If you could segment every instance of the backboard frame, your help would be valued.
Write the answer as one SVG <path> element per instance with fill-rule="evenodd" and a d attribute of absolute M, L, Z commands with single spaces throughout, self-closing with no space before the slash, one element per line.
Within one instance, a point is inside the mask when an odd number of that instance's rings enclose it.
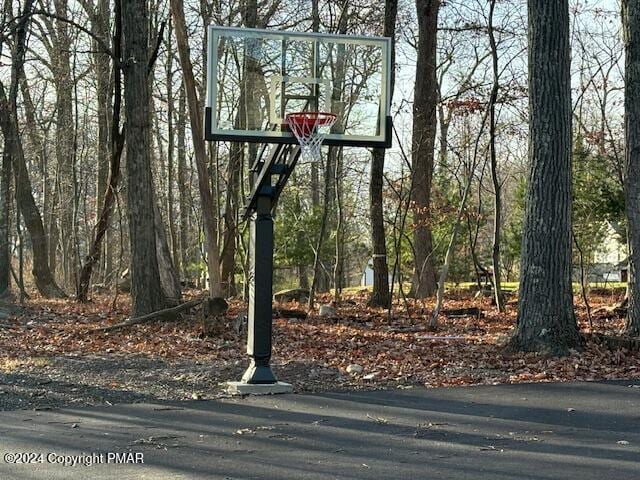
<path fill-rule="evenodd" d="M 205 139 L 209 141 L 224 141 L 278 144 L 298 144 L 295 136 L 286 128 L 279 130 L 236 130 L 219 128 L 217 124 L 215 104 L 218 94 L 218 72 L 217 49 L 221 36 L 237 36 L 243 38 L 269 38 L 283 40 L 301 40 L 315 43 L 314 51 L 318 51 L 318 42 L 327 42 L 346 45 L 351 44 L 376 46 L 381 49 L 381 81 L 385 83 L 380 92 L 380 104 L 378 114 L 378 125 L 376 135 L 348 135 L 330 133 L 322 144 L 336 146 L 378 148 L 389 148 L 392 143 L 392 123 L 390 113 L 391 99 L 388 94 L 391 80 L 391 39 L 387 37 L 380 37 L 307 32 L 298 32 L 263 29 L 255 29 L 209 25 L 208 29 L 207 62 L 207 91 L 204 117 Z M 297 80 L 324 85 L 325 79 L 292 76 L 281 73 L 277 78 Z M 274 112 L 274 105 L 270 105 L 270 117 Z M 279 113 L 284 117 L 284 112 Z"/>

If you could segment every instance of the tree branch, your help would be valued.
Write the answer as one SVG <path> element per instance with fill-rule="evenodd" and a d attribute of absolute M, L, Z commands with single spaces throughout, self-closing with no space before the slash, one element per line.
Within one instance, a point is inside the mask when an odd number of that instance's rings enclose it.
<path fill-rule="evenodd" d="M 134 325 L 159 319 L 163 317 L 176 314 L 190 309 L 202 303 L 206 299 L 200 298 L 183 303 L 177 306 L 150 313 L 139 317 L 131 318 L 123 322 L 112 325 L 91 330 L 89 333 L 97 333 L 108 332 Z"/>
<path fill-rule="evenodd" d="M 158 56 L 160 46 L 164 36 L 164 32 L 166 25 L 166 19 L 161 24 L 160 29 L 156 41 L 154 49 L 149 59 L 148 66 L 147 74 L 149 75 L 152 73 L 153 67 Z"/>
<path fill-rule="evenodd" d="M 96 43 L 104 53 L 109 55 L 114 61 L 119 63 L 120 59 L 116 57 L 111 49 L 105 41 L 85 27 L 70 19 L 44 10 L 33 10 L 30 15 L 38 15 L 64 22 L 74 27 L 90 36 Z"/>

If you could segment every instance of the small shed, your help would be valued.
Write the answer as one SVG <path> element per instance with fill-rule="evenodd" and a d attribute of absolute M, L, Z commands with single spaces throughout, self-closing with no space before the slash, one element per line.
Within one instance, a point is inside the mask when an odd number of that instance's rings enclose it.
<path fill-rule="evenodd" d="M 373 259 L 371 258 L 368 262 L 363 271 L 360 282 L 360 286 L 372 286 L 374 281 Z M 392 277 L 391 273 L 388 277 L 390 285 L 392 281 Z"/>

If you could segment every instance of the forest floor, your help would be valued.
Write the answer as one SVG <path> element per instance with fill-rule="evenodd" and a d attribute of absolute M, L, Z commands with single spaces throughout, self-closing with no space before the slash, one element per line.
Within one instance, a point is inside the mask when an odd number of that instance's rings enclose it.
<path fill-rule="evenodd" d="M 434 333 L 426 328 L 431 305 L 396 305 L 390 318 L 386 310 L 366 308 L 367 292 L 353 292 L 339 305 L 336 319 L 311 315 L 306 319 L 275 319 L 273 367 L 279 379 L 293 383 L 295 391 L 304 392 L 390 388 L 407 389 L 417 386 L 435 387 L 442 386 L 590 380 L 640 379 L 640 352 L 624 348 L 611 348 L 597 339 L 594 334 L 617 335 L 624 327 L 624 319 L 601 313 L 594 315 L 590 326 L 580 299 L 576 297 L 575 302 L 581 330 L 587 339 L 584 350 L 562 358 L 552 358 L 532 353 L 508 354 L 502 348 L 515 324 L 516 304 L 508 304 L 506 313 L 499 314 L 487 299 L 474 299 L 469 292 L 451 293 L 445 303 L 445 309 L 478 307 L 482 315 L 452 317 L 442 314 L 440 326 Z M 105 333 L 92 331 L 121 321 L 128 316 L 129 297 L 120 296 L 114 306 L 110 296 L 98 296 L 89 304 L 33 298 L 23 308 L 0 319 L 0 410 L 123 403 L 160 400 L 208 399 L 224 396 L 224 381 L 239 379 L 247 364 L 244 338 L 230 327 L 241 308 L 240 302 L 233 302 L 227 316 L 228 325 L 222 334 L 213 338 L 202 338 L 202 324 L 190 315 L 179 321 L 154 322 Z M 616 303 L 620 298 L 612 293 L 591 296 L 592 309 Z M 347 373 L 347 367 L 354 363 L 363 368 L 356 373 Z M 295 302 L 286 308 L 301 308 Z"/>

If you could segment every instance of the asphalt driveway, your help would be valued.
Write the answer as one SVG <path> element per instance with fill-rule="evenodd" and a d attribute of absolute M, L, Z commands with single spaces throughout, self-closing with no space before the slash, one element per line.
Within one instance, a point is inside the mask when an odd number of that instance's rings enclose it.
<path fill-rule="evenodd" d="M 485 480 L 518 479 L 561 479 L 600 480 L 608 478 L 640 479 L 640 380 L 602 383 L 541 384 L 384 391 L 291 395 L 162 404 L 133 404 L 104 407 L 36 411 L 23 410 L 0 412 L 0 478 L 10 480 L 44 479 L 279 479 L 462 479 Z"/>

